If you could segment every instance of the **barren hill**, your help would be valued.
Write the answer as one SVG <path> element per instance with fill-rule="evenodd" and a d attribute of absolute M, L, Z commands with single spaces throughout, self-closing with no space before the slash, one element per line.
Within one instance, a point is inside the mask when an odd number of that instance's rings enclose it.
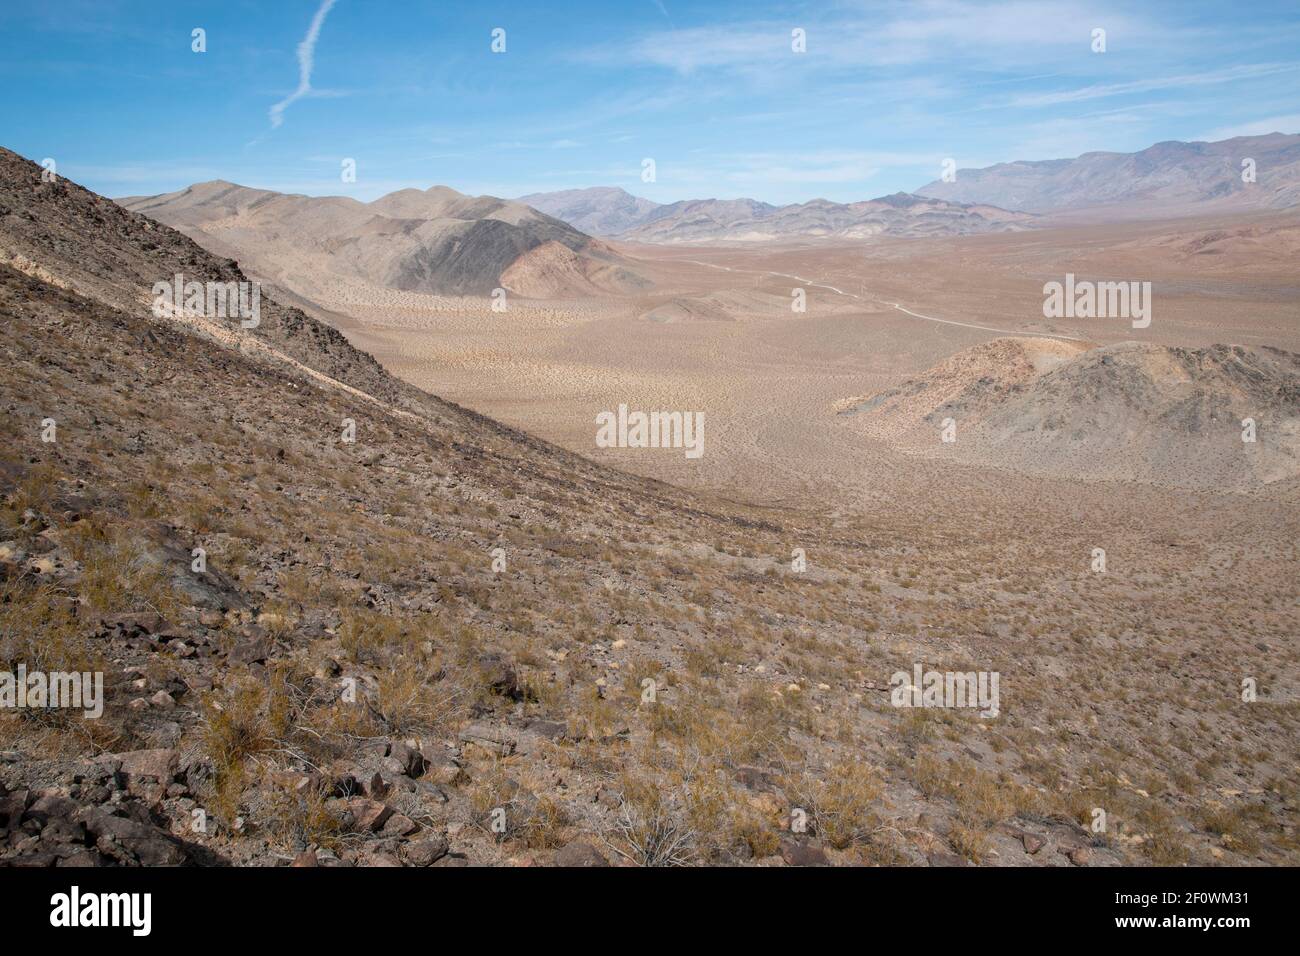
<path fill-rule="evenodd" d="M 512 263 L 500 276 L 501 287 L 529 298 L 558 299 L 603 295 L 611 293 L 633 293 L 649 285 L 648 281 L 631 269 L 619 263 L 618 257 L 610 252 L 607 258 L 579 255 L 557 241 L 549 241 L 526 252 Z M 591 250 L 606 249 L 602 243 L 592 243 Z"/>
<path fill-rule="evenodd" d="M 1129 343 L 1096 348 L 1039 339 L 1002 339 L 961 352 L 921 376 L 865 400 L 847 400 L 841 413 L 862 416 L 871 432 L 928 453 L 943 453 L 1032 472 L 1096 479 L 1145 481 L 1170 486 L 1251 490 L 1300 476 L 1300 355 L 1276 349 L 1234 346 L 1188 349 Z M 955 426 L 955 442 L 941 442 L 940 426 L 950 418 Z M 1242 441 L 1246 420 L 1253 422 L 1254 441 Z"/>
<path fill-rule="evenodd" d="M 237 257 L 254 275 L 315 301 L 319 284 L 334 276 L 358 280 L 389 289 L 455 295 L 486 295 L 501 284 L 501 276 L 523 256 L 547 243 L 558 243 L 578 258 L 596 260 L 583 270 L 621 264 L 611 251 L 570 226 L 517 202 L 487 197 L 470 197 L 443 186 L 401 190 L 368 203 L 342 197 L 313 197 L 275 193 L 220 182 L 200 183 L 179 192 L 150 197 L 125 197 L 120 204 L 176 228 L 219 253 Z"/>

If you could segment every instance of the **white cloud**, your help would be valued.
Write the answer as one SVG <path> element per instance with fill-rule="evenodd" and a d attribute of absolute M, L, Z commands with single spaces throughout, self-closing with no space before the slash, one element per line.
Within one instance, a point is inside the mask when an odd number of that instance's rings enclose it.
<path fill-rule="evenodd" d="M 299 65 L 299 84 L 293 93 L 270 108 L 269 113 L 272 129 L 277 128 L 282 124 L 284 111 L 298 100 L 312 93 L 311 76 L 314 66 L 314 52 L 325 18 L 337 0 L 323 0 L 315 14 L 306 35 L 297 48 L 297 57 Z"/>

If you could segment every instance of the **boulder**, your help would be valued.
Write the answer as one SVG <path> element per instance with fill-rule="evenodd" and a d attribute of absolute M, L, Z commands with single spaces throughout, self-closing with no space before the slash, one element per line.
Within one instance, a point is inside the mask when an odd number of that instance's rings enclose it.
<path fill-rule="evenodd" d="M 780 853 L 787 866 L 829 866 L 830 862 L 822 848 L 816 844 L 797 841 L 788 838 L 781 840 Z"/>
<path fill-rule="evenodd" d="M 354 797 L 347 801 L 347 806 L 353 817 L 355 829 L 360 831 L 379 832 L 394 812 L 392 808 L 381 802 L 365 798 Z"/>
<path fill-rule="evenodd" d="M 446 855 L 449 849 L 449 843 L 445 836 L 439 835 L 434 835 L 409 843 L 404 849 L 404 855 L 408 864 L 419 867 L 427 867 Z"/>
<path fill-rule="evenodd" d="M 518 742 L 518 735 L 512 728 L 480 722 L 473 724 L 458 735 L 460 740 L 478 747 L 493 756 L 507 756 L 515 752 Z"/>
<path fill-rule="evenodd" d="M 567 844 L 555 853 L 555 865 L 559 867 L 605 867 L 609 866 L 607 859 L 589 841 L 578 839 Z"/>

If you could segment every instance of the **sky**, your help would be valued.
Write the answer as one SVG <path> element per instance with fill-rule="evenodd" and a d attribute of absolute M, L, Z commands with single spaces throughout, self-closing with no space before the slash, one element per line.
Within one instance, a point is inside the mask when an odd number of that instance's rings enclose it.
<path fill-rule="evenodd" d="M 1071 157 L 1090 150 L 1135 151 L 1164 140 L 1209 140 L 1300 128 L 1300 0 L 1124 2 L 931 0 L 789 3 L 664 0 L 265 0 L 75 0 L 22 3 L 0 3 L 0 144 L 34 160 L 55 159 L 58 173 L 108 196 L 149 195 L 216 178 L 281 191 L 372 199 L 396 189 L 443 184 L 467 193 L 503 196 L 590 186 L 618 186 L 656 201 L 747 196 L 778 204 L 821 198 L 842 202 L 913 190 L 939 177 L 947 158 L 963 169 L 1005 161 Z M 206 52 L 195 52 L 194 30 L 204 30 Z M 344 181 L 345 160 L 355 162 L 355 182 Z M 1105 31 L 1105 52 L 1094 51 L 1098 29 Z M 654 182 L 645 181 L 645 160 L 653 160 Z"/>

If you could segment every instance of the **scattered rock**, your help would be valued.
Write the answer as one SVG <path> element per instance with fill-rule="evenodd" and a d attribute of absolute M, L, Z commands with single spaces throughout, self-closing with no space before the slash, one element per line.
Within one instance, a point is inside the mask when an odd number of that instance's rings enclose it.
<path fill-rule="evenodd" d="M 1091 852 L 1089 848 L 1085 846 L 1074 846 L 1068 847 L 1064 846 L 1059 848 L 1059 852 L 1065 855 L 1070 862 L 1076 866 L 1087 866 L 1091 858 Z"/>
<path fill-rule="evenodd" d="M 478 747 L 493 756 L 507 756 L 515 752 L 518 742 L 518 734 L 510 728 L 480 723 L 475 723 L 461 732 L 459 736 L 460 740 Z"/>
<path fill-rule="evenodd" d="M 445 836 L 435 835 L 408 843 L 404 848 L 403 852 L 406 860 L 411 866 L 424 867 L 429 866 L 446 855 L 449 849 L 449 843 Z"/>
<path fill-rule="evenodd" d="M 239 641 L 229 652 L 228 661 L 233 664 L 245 664 L 264 663 L 271 655 L 272 650 L 270 640 L 265 637 L 253 637 Z"/>
<path fill-rule="evenodd" d="M 804 867 L 811 866 L 829 866 L 830 862 L 823 849 L 816 844 L 800 842 L 787 838 L 781 841 L 780 848 L 780 855 L 787 865 Z"/>
<path fill-rule="evenodd" d="M 385 804 L 378 801 L 365 798 L 354 797 L 347 801 L 347 806 L 353 817 L 355 829 L 362 831 L 378 832 L 393 814 L 393 809 Z"/>
<path fill-rule="evenodd" d="M 392 838 L 405 837 L 417 832 L 420 827 L 402 813 L 393 812 L 383 825 L 380 832 L 383 836 Z"/>
<path fill-rule="evenodd" d="M 579 839 L 567 844 L 556 852 L 554 861 L 556 866 L 563 867 L 605 867 L 609 866 L 607 859 L 589 842 Z"/>

